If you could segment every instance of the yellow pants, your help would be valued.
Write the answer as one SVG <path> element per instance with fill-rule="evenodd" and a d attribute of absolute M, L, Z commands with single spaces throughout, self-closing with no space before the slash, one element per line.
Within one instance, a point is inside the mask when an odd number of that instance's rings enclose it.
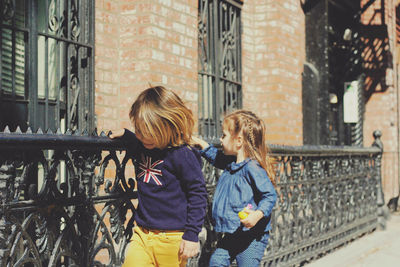
<path fill-rule="evenodd" d="M 138 226 L 134 228 L 134 233 L 130 243 L 129 244 L 126 251 L 123 267 L 149 267 L 153 266 L 162 267 L 184 267 L 186 264 L 186 260 L 182 260 L 178 255 L 183 233 L 182 231 L 167 231 L 149 230 Z"/>

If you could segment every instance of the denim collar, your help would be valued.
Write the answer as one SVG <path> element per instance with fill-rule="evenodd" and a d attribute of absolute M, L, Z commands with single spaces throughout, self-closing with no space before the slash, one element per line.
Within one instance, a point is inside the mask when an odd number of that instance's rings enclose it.
<path fill-rule="evenodd" d="M 246 158 L 246 159 L 238 163 L 234 162 L 230 163 L 227 167 L 228 170 L 233 172 L 238 170 L 248 163 L 250 160 L 250 158 Z"/>

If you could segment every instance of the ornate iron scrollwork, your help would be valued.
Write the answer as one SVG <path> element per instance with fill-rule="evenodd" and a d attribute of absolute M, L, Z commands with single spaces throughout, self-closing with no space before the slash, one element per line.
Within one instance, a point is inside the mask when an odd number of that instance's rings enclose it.
<path fill-rule="evenodd" d="M 48 28 L 49 32 L 59 36 L 62 37 L 67 38 L 68 36 L 68 27 L 66 18 L 67 16 L 67 11 L 63 9 L 62 10 L 62 6 L 57 6 L 59 5 L 59 1 L 53 0 L 51 0 L 49 4 L 48 11 Z"/>
<path fill-rule="evenodd" d="M 71 9 L 70 7 L 68 16 L 67 15 L 67 11 L 63 10 L 59 11 L 60 15 L 57 14 L 57 7 L 58 2 L 56 0 L 52 0 L 49 4 L 48 11 L 49 16 L 48 19 L 48 28 L 50 32 L 61 35 L 63 37 L 68 37 L 68 27 L 66 17 L 70 18 L 70 34 L 69 38 L 74 41 L 78 41 L 80 36 L 81 30 L 79 12 L 78 2 L 75 0 L 71 0 Z M 62 9 L 60 5 L 58 8 Z"/>
<path fill-rule="evenodd" d="M 0 6 L 3 8 L 2 15 L 4 21 L 11 21 L 15 14 L 15 0 L 3 0 L 1 4 L 0 2 Z"/>
<path fill-rule="evenodd" d="M 104 262 L 109 262 L 110 266 L 121 266 L 124 258 L 124 252 L 132 234 L 134 207 L 130 200 L 135 197 L 131 180 L 126 183 L 124 175 L 129 156 L 120 160 L 115 151 L 120 145 L 110 145 L 112 141 L 103 135 L 99 136 L 43 133 L 40 128 L 36 134 L 10 133 L 0 133 L 0 139 L 3 137 L 21 140 L 28 138 L 34 143 L 40 139 L 45 140 L 40 146 L 31 146 L 14 143 L 12 152 L 0 157 L 0 192 L 2 204 L 0 215 L 0 254 L 1 266 L 16 266 L 20 264 L 32 264 L 36 266 L 57 266 L 61 264 L 72 266 L 105 266 Z M 102 147 L 110 153 L 102 158 L 102 149 L 94 143 L 86 146 L 87 150 L 79 147 L 66 147 L 60 144 L 67 142 L 67 138 L 86 140 L 86 144 L 99 139 L 108 144 L 108 148 Z M 111 179 L 105 175 L 111 161 L 116 168 L 115 177 Z M 52 148 L 47 146 L 52 138 L 59 138 L 58 146 Z"/>
<path fill-rule="evenodd" d="M 36 266 L 57 266 L 62 264 L 70 266 L 122 266 L 125 250 L 132 235 L 134 206 L 130 199 L 136 198 L 133 179 L 125 177 L 126 164 L 131 160 L 129 155 L 118 156 L 117 150 L 124 150 L 123 144 L 107 138 L 104 133 L 100 136 L 84 134 L 80 135 L 44 133 L 39 129 L 37 133 L 12 133 L 8 130 L 0 134 L 0 145 L 10 153 L 0 155 L 0 266 L 18 266 L 31 263 Z M 374 146 L 370 148 L 339 147 L 293 147 L 271 146 L 272 154 L 276 159 L 276 175 L 278 200 L 271 217 L 272 228 L 269 243 L 262 261 L 262 265 L 289 266 L 297 265 L 376 228 L 381 222 L 384 227 L 382 208 L 384 204 L 380 178 L 382 149 L 381 134 L 376 132 Z M 207 266 L 211 254 L 215 249 L 219 236 L 214 230 L 211 213 L 211 203 L 220 172 L 205 161 L 203 167 L 208 193 L 208 208 L 203 230 L 200 235 L 201 255 L 189 261 L 188 266 Z"/>
<path fill-rule="evenodd" d="M 48 27 L 50 31 L 50 32 L 57 33 L 60 28 L 60 24 L 62 24 L 62 20 L 60 21 L 61 20 L 57 17 L 56 8 L 56 2 L 55 0 L 51 0 L 48 10 L 49 15 L 48 22 Z"/>
<path fill-rule="evenodd" d="M 222 25 L 222 35 L 221 39 L 222 45 L 221 68 L 221 73 L 223 77 L 229 78 L 235 81 L 237 80 L 236 73 L 237 66 L 235 65 L 238 63 L 235 56 L 235 48 L 237 43 L 236 28 L 236 22 L 238 19 L 235 12 L 227 7 L 227 3 L 222 3 L 222 8 L 225 14 L 228 18 L 228 25 Z"/>
<path fill-rule="evenodd" d="M 378 226 L 378 206 L 381 201 L 379 196 L 380 192 L 379 187 L 380 179 L 376 169 L 381 152 L 373 148 L 354 148 L 348 147 L 344 149 L 328 146 L 324 147 L 304 146 L 298 150 L 290 147 L 273 146 L 271 150 L 276 159 L 276 175 L 278 200 L 272 214 L 272 227 L 268 246 L 261 264 L 265 266 L 295 266 L 309 261 L 318 255 L 371 231 Z M 203 246 L 202 255 L 197 262 L 206 263 L 216 244 L 217 236 L 212 227 L 211 220 L 211 214 L 207 213 L 205 226 L 207 230 L 207 241 Z M 209 192 L 213 192 L 216 182 L 215 172 L 205 172 L 207 182 L 213 181 L 213 186 L 209 187 Z"/>
<path fill-rule="evenodd" d="M 70 111 L 69 122 L 69 127 L 74 131 L 78 129 L 78 101 L 81 87 L 80 86 L 80 82 L 77 73 L 71 73 L 70 78 L 70 84 L 71 100 L 69 106 Z M 77 72 L 77 56 L 78 52 L 76 48 L 72 50 L 77 54 L 71 56 L 71 62 L 70 60 L 71 67 L 72 72 Z"/>
<path fill-rule="evenodd" d="M 80 33 L 80 29 L 79 10 L 77 0 L 73 0 L 71 3 L 71 22 L 70 20 L 71 26 L 71 39 L 76 41 L 79 39 Z"/>

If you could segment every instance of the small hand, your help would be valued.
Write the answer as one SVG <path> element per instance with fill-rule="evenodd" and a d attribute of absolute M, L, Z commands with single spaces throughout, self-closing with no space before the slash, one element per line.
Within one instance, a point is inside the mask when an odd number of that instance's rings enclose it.
<path fill-rule="evenodd" d="M 196 137 L 197 136 L 192 136 L 192 140 L 191 138 L 192 143 L 194 146 L 198 146 L 202 149 L 204 149 L 210 145 L 205 141 L 200 138 Z"/>
<path fill-rule="evenodd" d="M 246 210 L 246 211 L 248 214 L 247 218 L 239 220 L 246 228 L 251 228 L 255 226 L 260 219 L 264 217 L 264 215 L 262 211 L 258 210 L 254 211 L 255 210 Z"/>
<path fill-rule="evenodd" d="M 117 129 L 119 130 L 112 131 L 109 132 L 108 135 L 110 139 L 118 138 L 123 136 L 125 132 L 125 129 Z M 110 133 L 111 132 L 111 135 Z"/>
<path fill-rule="evenodd" d="M 195 242 L 182 239 L 180 246 L 179 253 L 180 257 L 184 258 L 182 259 L 187 259 L 193 257 L 194 257 L 198 254 L 200 250 L 200 246 L 199 242 Z"/>

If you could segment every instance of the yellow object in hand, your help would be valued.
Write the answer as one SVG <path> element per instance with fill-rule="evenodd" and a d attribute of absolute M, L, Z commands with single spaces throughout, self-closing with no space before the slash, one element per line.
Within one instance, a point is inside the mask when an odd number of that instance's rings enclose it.
<path fill-rule="evenodd" d="M 240 211 L 238 214 L 238 215 L 240 219 L 244 219 L 248 217 L 248 213 L 244 211 Z"/>
<path fill-rule="evenodd" d="M 251 204 L 248 204 L 243 210 L 238 213 L 238 215 L 240 219 L 244 219 L 248 217 L 249 212 L 247 211 L 249 210 L 253 207 L 252 206 Z"/>

